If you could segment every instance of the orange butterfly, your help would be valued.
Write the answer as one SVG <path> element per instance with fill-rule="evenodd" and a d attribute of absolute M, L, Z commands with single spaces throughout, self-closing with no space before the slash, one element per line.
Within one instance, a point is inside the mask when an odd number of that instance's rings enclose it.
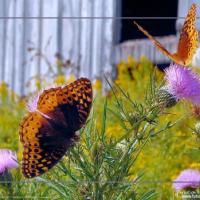
<path fill-rule="evenodd" d="M 92 88 L 90 80 L 85 78 L 81 78 L 64 87 L 58 87 L 45 90 L 38 98 L 35 110 L 32 110 L 23 120 L 20 126 L 20 139 L 24 148 L 23 152 L 22 169 L 23 175 L 28 178 L 31 178 L 42 174 L 52 168 L 65 154 L 69 148 L 77 138 L 75 132 L 81 128 L 85 123 L 90 112 L 92 101 Z"/>
<path fill-rule="evenodd" d="M 196 50 L 198 47 L 198 32 L 195 25 L 196 23 L 196 6 L 197 5 L 193 4 L 192 5 L 185 20 L 183 27 L 180 34 L 180 37 L 178 45 L 177 52 L 173 54 L 171 54 L 168 50 L 164 48 L 162 44 L 158 41 L 145 30 L 139 25 L 135 22 L 134 23 L 138 28 L 141 31 L 147 36 L 162 53 L 167 56 L 176 63 L 180 64 L 181 65 L 189 65 L 192 60 L 194 53 L 195 55 Z"/>

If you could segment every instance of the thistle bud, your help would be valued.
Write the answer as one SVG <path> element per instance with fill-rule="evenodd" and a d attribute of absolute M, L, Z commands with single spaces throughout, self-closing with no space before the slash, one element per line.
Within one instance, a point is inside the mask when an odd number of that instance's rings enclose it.
<path fill-rule="evenodd" d="M 175 96 L 170 93 L 169 92 L 166 87 L 162 87 L 164 88 L 159 89 L 157 94 L 156 96 L 156 100 L 158 104 L 158 105 L 162 106 L 166 108 L 170 108 L 176 105 L 178 101 L 177 100 Z"/>

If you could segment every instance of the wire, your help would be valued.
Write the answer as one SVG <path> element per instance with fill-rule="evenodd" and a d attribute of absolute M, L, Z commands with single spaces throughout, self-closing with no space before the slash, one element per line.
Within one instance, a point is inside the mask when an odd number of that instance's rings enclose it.
<path fill-rule="evenodd" d="M 152 181 L 154 180 L 144 181 L 140 181 L 136 180 L 130 181 L 93 181 L 81 180 L 73 181 L 67 180 L 69 181 L 56 180 L 54 181 L 48 180 L 48 184 L 49 183 L 58 183 L 56 182 L 62 183 L 66 183 L 71 184 L 76 183 L 78 182 L 79 184 L 94 183 L 100 183 L 105 184 L 103 183 L 112 184 L 120 183 L 123 184 L 138 184 L 136 185 L 145 184 L 164 184 L 181 183 L 200 183 L 197 181 L 176 181 L 162 180 Z M 0 184 L 5 183 L 45 183 L 45 181 L 41 180 L 23 180 L 17 181 L 13 180 L 11 181 L 0 181 Z M 47 180 L 47 179 L 45 179 L 43 180 Z"/>
<path fill-rule="evenodd" d="M 129 20 L 144 19 L 157 20 L 164 19 L 162 20 L 177 19 L 185 19 L 185 17 L 158 17 L 160 16 L 156 17 L 72 17 L 74 16 L 70 17 L 33 17 L 29 16 L 31 17 L 0 17 L 0 19 L 105 19 L 122 20 Z M 197 19 L 200 19 L 200 17 L 197 17 Z"/>

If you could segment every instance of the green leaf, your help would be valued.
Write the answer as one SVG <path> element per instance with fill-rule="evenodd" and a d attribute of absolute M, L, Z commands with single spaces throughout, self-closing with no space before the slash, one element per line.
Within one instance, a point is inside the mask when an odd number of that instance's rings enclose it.
<path fill-rule="evenodd" d="M 149 200 L 153 198 L 154 197 L 156 193 L 155 194 L 155 190 L 150 190 L 152 191 L 149 191 L 140 197 L 140 200 Z"/>

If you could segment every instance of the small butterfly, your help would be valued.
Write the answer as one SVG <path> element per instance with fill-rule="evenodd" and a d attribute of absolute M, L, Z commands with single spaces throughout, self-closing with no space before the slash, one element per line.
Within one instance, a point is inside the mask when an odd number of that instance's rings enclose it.
<path fill-rule="evenodd" d="M 85 78 L 81 78 L 64 87 L 57 87 L 42 91 L 44 92 L 38 98 L 35 111 L 31 111 L 22 121 L 20 128 L 20 141 L 22 142 L 24 150 L 23 151 L 22 170 L 24 177 L 30 178 L 41 175 L 53 167 L 65 154 L 69 148 L 77 138 L 75 132 L 84 126 L 89 115 L 92 103 L 92 86 L 90 80 Z"/>
<path fill-rule="evenodd" d="M 162 53 L 167 56 L 173 61 L 178 64 L 183 65 L 187 65 L 191 63 L 194 53 L 195 55 L 196 50 L 198 47 L 198 32 L 195 25 L 196 25 L 196 5 L 194 4 L 193 3 L 188 13 L 186 18 L 182 29 L 180 34 L 180 38 L 178 43 L 177 52 L 173 54 L 163 47 L 163 45 L 152 36 L 144 29 L 139 25 L 135 22 L 134 23 L 138 28 L 141 31 L 147 36 Z"/>

